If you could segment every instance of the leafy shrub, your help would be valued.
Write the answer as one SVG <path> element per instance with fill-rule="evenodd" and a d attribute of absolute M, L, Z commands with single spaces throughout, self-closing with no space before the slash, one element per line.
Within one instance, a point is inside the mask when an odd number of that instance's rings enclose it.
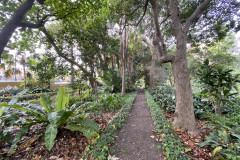
<path fill-rule="evenodd" d="M 234 92 L 234 88 L 237 92 L 238 89 L 237 86 L 240 81 L 239 79 L 239 75 L 234 76 L 231 74 L 232 70 L 226 69 L 222 66 L 220 65 L 210 64 L 208 59 L 206 59 L 198 71 L 198 74 L 200 82 L 204 85 L 204 89 L 201 94 L 206 94 L 206 97 L 208 97 L 210 102 L 211 102 L 214 107 L 215 111 L 215 113 L 222 114 L 223 110 L 223 108 L 227 108 L 229 105 L 233 105 L 231 103 L 233 99 L 238 93 Z"/>
<path fill-rule="evenodd" d="M 167 111 L 170 112 L 174 112 L 175 110 L 175 106 L 176 102 L 175 97 L 175 92 L 173 88 L 166 86 L 160 86 L 156 88 L 150 90 L 149 92 L 153 97 L 154 100 L 162 107 Z"/>
<path fill-rule="evenodd" d="M 240 120 L 239 109 L 235 114 L 231 114 L 228 118 L 226 118 L 222 116 L 213 114 L 209 114 L 208 118 L 209 118 L 211 124 L 213 124 L 213 132 L 210 133 L 209 137 L 207 137 L 205 142 L 201 143 L 200 146 L 204 146 L 207 145 L 211 146 L 214 150 L 213 151 L 213 157 L 220 159 L 231 159 L 235 160 L 240 159 Z M 221 154 L 216 154 L 217 152 Z"/>
<path fill-rule="evenodd" d="M 117 71 L 106 71 L 106 73 L 105 71 L 103 75 L 99 80 L 99 81 L 101 84 L 104 90 L 104 92 L 116 93 L 121 91 L 121 87 L 122 79 L 118 74 Z"/>
<path fill-rule="evenodd" d="M 42 106 L 37 105 L 33 104 L 16 104 L 17 99 L 13 99 L 8 103 L 0 103 L 1 108 L 2 112 L 1 119 L 1 126 L 3 131 L 0 135 L 8 135 L 5 133 L 13 128 L 13 127 L 17 126 L 21 129 L 16 135 L 14 141 L 13 139 L 12 145 L 9 151 L 12 155 L 17 144 L 26 133 L 27 133 L 31 126 L 38 124 L 47 125 L 44 137 L 46 146 L 49 151 L 54 146 L 54 141 L 57 135 L 58 128 L 63 127 L 72 131 L 79 131 L 83 133 L 83 135 L 90 139 L 98 136 L 99 129 L 98 125 L 94 121 L 90 119 L 85 119 L 86 115 L 90 109 L 87 110 L 81 107 L 74 105 L 67 107 L 69 102 L 69 95 L 66 95 L 64 89 L 60 89 L 57 95 L 56 99 L 56 103 L 54 107 L 52 106 L 52 102 L 49 95 L 45 94 L 41 97 L 40 101 Z M 91 108 L 93 111 L 97 107 Z"/>
<path fill-rule="evenodd" d="M 22 95 L 18 97 L 18 102 L 27 101 L 40 98 L 43 94 L 44 93 L 38 93 L 36 94 L 32 94 Z M 13 97 L 3 97 L 5 98 L 0 98 L 0 102 L 10 102 L 12 98 Z M 57 94 L 57 92 L 52 92 L 48 93 L 48 94 L 52 96 Z"/>
<path fill-rule="evenodd" d="M 175 110 L 175 106 L 176 102 L 175 97 L 175 93 L 174 89 L 167 86 L 159 86 L 159 87 L 149 90 L 149 92 L 153 97 L 154 100 L 162 107 L 167 111 L 173 113 Z M 199 119 L 206 119 L 206 114 L 210 112 L 210 113 L 214 112 L 214 107 L 213 109 L 212 104 L 206 96 L 207 95 L 201 94 L 195 94 L 197 95 L 193 95 L 193 101 L 195 117 Z M 230 106 L 229 108 L 223 108 L 223 114 L 225 114 L 233 111 L 232 110 Z M 235 99 L 231 102 L 228 103 L 233 105 L 235 101 L 238 101 Z"/>
<path fill-rule="evenodd" d="M 37 86 L 33 88 L 32 88 L 27 92 L 30 94 L 42 93 L 46 92 L 51 92 L 53 91 L 48 88 L 50 87 L 41 87 Z"/>
<path fill-rule="evenodd" d="M 0 97 L 4 97 L 13 96 L 20 92 L 22 90 L 20 89 L 16 86 L 12 87 L 11 86 L 7 86 L 7 87 L 0 90 Z"/>
<path fill-rule="evenodd" d="M 101 106 L 101 110 L 106 111 L 113 111 L 113 112 L 121 108 L 121 107 L 123 103 L 123 102 L 122 98 L 120 94 L 116 94 L 115 93 L 111 94 L 103 94 L 99 96 L 99 102 Z"/>

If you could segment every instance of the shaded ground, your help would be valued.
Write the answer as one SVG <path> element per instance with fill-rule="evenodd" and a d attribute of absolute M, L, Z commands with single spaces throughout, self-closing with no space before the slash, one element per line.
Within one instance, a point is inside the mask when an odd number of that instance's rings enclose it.
<path fill-rule="evenodd" d="M 43 134 L 46 126 L 34 125 L 27 134 L 23 137 L 18 146 L 16 153 L 11 156 L 7 155 L 9 149 L 11 145 L 10 143 L 0 143 L 0 159 L 9 160 L 15 160 L 22 159 L 31 160 L 35 159 L 60 160 L 67 160 L 80 159 L 83 155 L 86 148 L 90 143 L 90 142 L 81 132 L 77 131 L 73 132 L 64 128 L 60 129 L 55 140 L 55 144 L 51 151 L 49 151 L 45 148 Z M 90 118 L 97 122 L 99 126 L 101 131 L 104 130 L 108 123 L 112 119 L 115 114 L 111 113 L 105 112 L 100 115 L 96 116 L 93 115 L 88 118 Z M 21 148 L 22 145 L 41 133 L 41 135 L 34 142 L 26 147 Z"/>
<path fill-rule="evenodd" d="M 146 102 L 146 98 L 143 90 L 141 90 L 138 94 L 131 111 L 129 117 L 128 117 L 124 126 L 120 131 L 118 137 L 115 142 L 116 148 L 116 155 L 114 155 L 122 160 L 157 160 L 161 159 L 160 155 L 160 151 L 156 147 L 160 144 L 154 139 L 150 137 L 156 134 L 154 132 L 155 126 L 151 116 L 149 109 Z"/>
<path fill-rule="evenodd" d="M 205 139 L 212 130 L 205 125 L 204 126 L 205 121 L 196 119 L 197 124 L 199 131 L 199 135 L 190 135 L 186 132 L 178 129 L 175 130 L 182 142 L 187 151 L 186 154 L 188 154 L 189 157 L 194 160 L 203 160 L 205 159 L 209 160 L 213 159 L 212 154 L 213 149 L 212 148 L 208 146 L 200 147 L 199 144 L 205 141 Z M 165 117 L 172 122 L 174 118 L 174 114 L 172 113 L 165 112 Z"/>

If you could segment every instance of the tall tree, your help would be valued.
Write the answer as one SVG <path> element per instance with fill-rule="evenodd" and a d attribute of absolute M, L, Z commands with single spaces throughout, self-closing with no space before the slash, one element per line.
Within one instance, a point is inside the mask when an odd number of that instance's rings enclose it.
<path fill-rule="evenodd" d="M 155 33 L 154 40 L 153 44 L 157 50 L 160 57 L 159 62 L 164 63 L 170 62 L 172 65 L 173 74 L 174 78 L 174 82 L 176 93 L 176 106 L 175 115 L 173 123 L 173 126 L 186 130 L 190 133 L 196 133 L 197 131 L 195 119 L 194 117 L 192 92 L 187 62 L 186 57 L 187 57 L 186 50 L 188 34 L 191 26 L 202 17 L 203 12 L 209 7 L 210 1 L 214 3 L 210 5 L 216 4 L 216 1 L 207 0 L 194 2 L 189 1 L 185 2 L 180 2 L 176 0 L 164 1 L 149 0 L 152 9 L 152 13 L 154 21 Z M 175 55 L 168 54 L 164 37 L 162 24 L 166 24 L 172 28 L 172 34 L 175 39 L 176 50 Z M 159 18 L 159 13 L 162 16 Z M 159 19 L 161 19 L 161 23 L 160 24 Z M 160 6 L 159 1 L 161 4 Z"/>

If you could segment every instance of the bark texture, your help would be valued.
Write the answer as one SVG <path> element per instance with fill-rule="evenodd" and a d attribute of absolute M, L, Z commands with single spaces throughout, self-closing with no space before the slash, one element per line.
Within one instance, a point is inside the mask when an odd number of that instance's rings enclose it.
<path fill-rule="evenodd" d="M 2 54 L 4 50 L 4 49 L 9 41 L 12 35 L 18 26 L 19 27 L 21 25 L 21 21 L 22 21 L 25 15 L 32 7 L 35 0 L 26 0 L 14 13 L 11 18 L 3 27 L 0 32 L 0 58 Z"/>

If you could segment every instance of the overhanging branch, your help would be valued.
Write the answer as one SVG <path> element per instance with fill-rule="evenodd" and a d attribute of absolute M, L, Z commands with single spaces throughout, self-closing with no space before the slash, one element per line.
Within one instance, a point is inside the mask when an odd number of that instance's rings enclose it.
<path fill-rule="evenodd" d="M 42 28 L 39 29 L 44 33 L 44 34 L 47 38 L 49 42 L 50 43 L 51 43 L 54 48 L 55 49 L 57 54 L 64 59 L 70 63 L 75 65 L 87 75 L 91 74 L 85 69 L 84 68 L 84 67 L 75 61 L 69 58 L 64 54 L 62 52 L 55 43 L 53 38 L 52 37 L 47 31 L 44 27 Z"/>
<path fill-rule="evenodd" d="M 203 0 L 205 1 L 201 3 L 193 13 L 186 21 L 184 28 L 185 33 L 187 33 L 193 21 L 199 17 L 206 8 L 207 6 L 211 1 L 212 0 Z"/>

